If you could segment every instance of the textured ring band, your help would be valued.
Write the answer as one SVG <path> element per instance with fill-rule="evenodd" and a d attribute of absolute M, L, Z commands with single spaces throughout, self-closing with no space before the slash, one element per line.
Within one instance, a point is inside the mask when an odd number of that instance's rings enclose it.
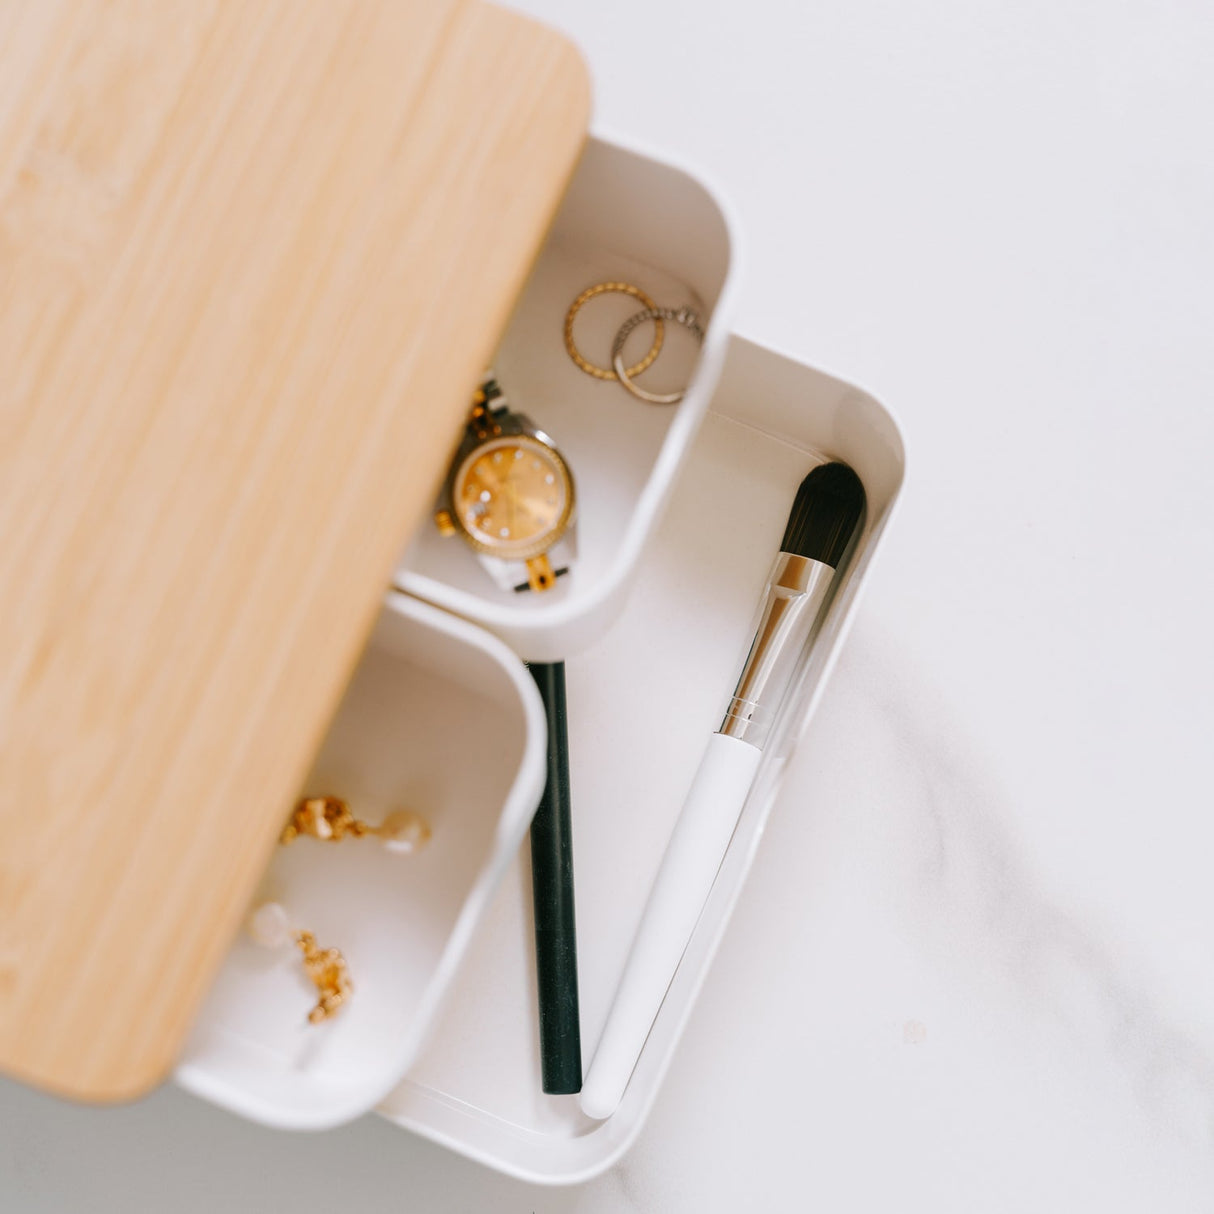
<path fill-rule="evenodd" d="M 630 377 L 638 373 L 635 369 L 626 369 L 623 364 L 623 348 L 628 338 L 636 328 L 647 320 L 652 320 L 656 327 L 664 321 L 673 321 L 683 326 L 702 344 L 704 335 L 697 312 L 687 306 L 679 309 L 648 307 L 626 320 L 617 333 L 612 348 L 612 365 L 621 384 L 636 397 L 648 403 L 659 404 L 673 404 L 682 400 L 685 391 L 661 394 L 650 392 L 634 383 Z"/>
<path fill-rule="evenodd" d="M 574 301 L 567 312 L 564 328 L 564 340 L 567 352 L 574 363 L 585 373 L 599 379 L 610 381 L 618 379 L 617 372 L 591 363 L 579 352 L 573 337 L 573 327 L 576 316 L 585 303 L 600 294 L 619 293 L 633 297 L 651 311 L 656 309 L 654 302 L 647 294 L 631 284 L 613 281 L 600 283 L 586 289 Z M 660 320 L 655 320 L 655 331 L 653 343 L 645 357 L 627 371 L 627 375 L 638 375 L 651 366 L 661 350 L 664 337 L 664 328 Z"/>

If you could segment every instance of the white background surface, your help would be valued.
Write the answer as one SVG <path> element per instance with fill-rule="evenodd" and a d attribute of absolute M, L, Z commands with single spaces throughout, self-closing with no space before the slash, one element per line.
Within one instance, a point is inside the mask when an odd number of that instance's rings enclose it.
<path fill-rule="evenodd" d="M 1214 1004 L 1212 519 L 1208 481 L 1214 426 L 1214 11 L 1204 0 L 798 4 L 532 1 L 524 7 L 568 29 L 584 48 L 596 79 L 598 122 L 703 166 L 735 204 L 748 244 L 737 329 L 864 386 L 898 413 L 909 443 L 909 485 L 854 628 L 651 1120 L 621 1167 L 582 1189 L 545 1191 L 507 1180 L 371 1118 L 329 1136 L 295 1137 L 261 1131 L 169 1090 L 134 1108 L 97 1114 L 0 1083 L 0 1209 L 27 1211 L 732 1211 L 744 1209 L 851 1211 L 1196 1211 L 1214 1208 Z"/>

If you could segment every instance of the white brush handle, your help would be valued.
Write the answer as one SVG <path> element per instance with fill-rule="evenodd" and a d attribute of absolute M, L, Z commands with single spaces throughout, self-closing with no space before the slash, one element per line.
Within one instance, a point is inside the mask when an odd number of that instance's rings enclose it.
<path fill-rule="evenodd" d="M 581 1092 L 580 1103 L 585 1114 L 598 1120 L 610 1116 L 619 1104 L 643 1046 L 709 894 L 759 764 L 761 751 L 749 743 L 720 734 L 712 735 L 670 839 L 649 898 L 597 1050 Z"/>

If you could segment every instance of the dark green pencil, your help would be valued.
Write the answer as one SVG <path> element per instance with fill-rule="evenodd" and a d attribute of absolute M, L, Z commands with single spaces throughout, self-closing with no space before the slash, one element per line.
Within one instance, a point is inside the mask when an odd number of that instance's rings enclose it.
<path fill-rule="evenodd" d="M 581 1091 L 582 1075 L 577 968 L 565 678 L 564 662 L 528 664 L 545 706 L 548 726 L 547 774 L 545 789 L 530 829 L 542 1078 L 543 1091 L 552 1094 L 573 1094 Z"/>

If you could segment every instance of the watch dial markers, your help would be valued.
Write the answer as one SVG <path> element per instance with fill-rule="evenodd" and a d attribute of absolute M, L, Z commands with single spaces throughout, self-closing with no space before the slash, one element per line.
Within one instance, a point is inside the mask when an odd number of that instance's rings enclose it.
<path fill-rule="evenodd" d="M 472 539 L 487 551 L 510 559 L 535 554 L 554 543 L 563 530 L 571 508 L 571 484 L 558 456 L 539 440 L 523 435 L 494 439 L 470 454 L 454 479 L 452 487 L 456 513 Z"/>

